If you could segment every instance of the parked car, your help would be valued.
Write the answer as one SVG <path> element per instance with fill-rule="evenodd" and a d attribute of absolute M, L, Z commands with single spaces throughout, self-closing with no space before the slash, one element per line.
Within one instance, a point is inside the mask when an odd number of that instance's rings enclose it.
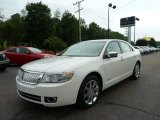
<path fill-rule="evenodd" d="M 144 54 L 144 50 L 140 47 L 138 46 L 134 46 L 134 48 L 139 50 L 141 54 Z"/>
<path fill-rule="evenodd" d="M 140 46 L 140 48 L 141 48 L 144 50 L 144 54 L 150 53 L 150 49 L 148 47 L 144 46 Z"/>
<path fill-rule="evenodd" d="M 7 67 L 7 66 L 9 63 L 9 61 L 6 56 L 3 52 L 0 52 L 0 71 L 4 71 Z"/>
<path fill-rule="evenodd" d="M 158 46 L 157 51 L 157 52 L 160 51 L 160 48 Z"/>
<path fill-rule="evenodd" d="M 38 48 L 30 47 L 18 46 L 20 47 L 13 47 L 4 51 L 7 57 L 10 61 L 11 64 L 23 64 L 36 60 L 43 58 L 52 56 L 51 54 L 47 54 L 43 52 L 39 49 Z"/>
<path fill-rule="evenodd" d="M 19 70 L 16 79 L 17 89 L 19 96 L 26 100 L 46 106 L 62 106 L 76 103 L 80 107 L 90 107 L 94 105 L 97 101 L 101 92 L 102 91 L 111 86 L 131 76 L 134 79 L 138 79 L 140 75 L 141 57 L 140 52 L 128 43 L 124 41 L 120 40 L 89 40 L 91 41 L 86 41 L 75 44 L 71 46 L 67 49 L 62 52 L 59 56 L 55 57 L 51 57 L 46 59 L 40 60 L 23 65 Z"/>
<path fill-rule="evenodd" d="M 154 47 L 150 47 L 152 48 L 154 52 L 158 52 L 158 49 Z"/>

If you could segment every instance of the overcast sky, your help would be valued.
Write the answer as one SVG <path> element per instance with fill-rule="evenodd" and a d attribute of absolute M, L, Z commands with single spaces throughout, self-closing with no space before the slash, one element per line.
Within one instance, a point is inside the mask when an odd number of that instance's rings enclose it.
<path fill-rule="evenodd" d="M 91 22 L 95 22 L 102 27 L 106 28 L 107 30 L 107 14 L 108 4 L 111 3 L 117 7 L 116 9 L 110 9 L 110 29 L 114 31 L 117 31 L 125 35 L 126 35 L 126 29 L 122 28 L 120 28 L 120 18 L 135 16 L 139 18 L 141 20 L 136 22 L 136 39 L 141 38 L 145 36 L 153 37 L 158 41 L 160 41 L 160 12 L 160 7 L 159 0 L 84 0 L 84 2 L 82 2 L 81 6 L 83 9 L 81 12 L 81 17 L 85 19 L 86 23 L 88 24 Z M 16 13 L 20 13 L 21 10 L 24 9 L 27 2 L 36 2 L 41 1 L 39 0 L 0 0 L 0 7 L 3 11 L 2 12 L 5 16 L 7 18 L 11 17 L 9 16 Z M 52 13 L 58 8 L 62 13 L 66 10 L 68 10 L 72 13 L 77 17 L 79 16 L 75 13 L 73 13 L 77 10 L 77 6 L 73 6 L 73 3 L 77 2 L 76 1 L 76 0 L 41 0 L 43 3 L 47 4 L 52 11 Z M 132 41 L 133 39 L 133 27 L 132 29 Z"/>

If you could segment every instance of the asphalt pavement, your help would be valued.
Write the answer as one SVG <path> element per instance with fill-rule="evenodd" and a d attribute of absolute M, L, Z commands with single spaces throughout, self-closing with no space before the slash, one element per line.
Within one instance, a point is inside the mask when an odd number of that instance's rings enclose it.
<path fill-rule="evenodd" d="M 22 99 L 17 95 L 16 90 L 15 78 L 18 70 L 19 66 L 9 66 L 5 72 L 0 72 L 0 120 L 160 120 L 160 52 L 156 52 L 158 53 L 154 53 L 142 56 L 142 67 L 140 79 L 136 80 L 126 79 L 118 84 L 113 86 L 106 90 L 102 93 L 98 102 L 94 107 L 87 109 L 80 109 L 73 105 L 61 107 L 51 108 L 29 102 Z"/>

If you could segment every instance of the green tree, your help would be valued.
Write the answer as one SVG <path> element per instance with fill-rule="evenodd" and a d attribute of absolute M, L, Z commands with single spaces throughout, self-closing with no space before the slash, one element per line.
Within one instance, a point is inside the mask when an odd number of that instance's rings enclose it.
<path fill-rule="evenodd" d="M 62 16 L 61 21 L 61 31 L 60 35 L 61 33 L 60 37 L 63 41 L 67 43 L 68 47 L 69 46 L 79 41 L 78 36 L 78 20 L 75 18 L 76 17 L 67 11 L 65 11 Z"/>
<path fill-rule="evenodd" d="M 157 47 L 159 47 L 160 45 L 160 41 L 157 41 Z"/>
<path fill-rule="evenodd" d="M 25 22 L 23 17 L 21 17 L 19 13 L 17 13 L 13 15 L 9 18 L 11 19 L 6 20 L 3 24 L 1 28 L 1 36 L 3 40 L 7 40 L 8 45 L 19 45 L 19 43 L 23 43 L 23 40 L 25 36 L 26 31 L 25 30 Z"/>
<path fill-rule="evenodd" d="M 106 29 L 102 28 L 101 33 L 101 38 L 103 39 L 107 39 L 108 37 L 108 31 Z"/>
<path fill-rule="evenodd" d="M 27 4 L 26 8 L 27 14 L 25 18 L 27 23 L 27 31 L 26 40 L 30 43 L 40 47 L 43 47 L 43 43 L 45 39 L 46 39 L 50 36 L 52 35 L 53 31 L 51 16 L 51 11 L 49 7 L 48 9 L 48 6 L 40 2 L 36 3 L 33 3 Z"/>
<path fill-rule="evenodd" d="M 61 17 L 61 13 L 59 9 L 57 9 L 54 13 L 54 18 L 56 18 L 60 19 Z"/>
<path fill-rule="evenodd" d="M 87 40 L 88 40 L 88 27 L 84 19 L 81 19 L 81 33 L 82 41 Z"/>
<path fill-rule="evenodd" d="M 51 17 L 51 12 L 50 8 L 46 5 L 40 2 L 36 3 L 30 3 L 26 5 L 25 9 L 21 10 L 21 14 L 17 14 L 17 13 L 11 16 L 8 20 L 4 21 L 0 20 L 0 41 L 1 45 L 5 41 L 7 41 L 7 45 L 22 45 L 25 43 L 29 45 L 35 46 L 37 47 L 44 48 L 44 41 L 46 42 L 47 39 L 51 38 L 53 39 L 53 36 L 60 39 L 59 41 L 64 42 L 69 46 L 77 42 L 79 42 L 79 23 L 75 16 L 67 11 L 64 12 L 61 17 L 61 11 L 57 9 L 54 13 L 54 17 Z M 93 22 L 88 25 L 86 24 L 84 19 L 81 19 L 81 25 L 82 41 L 86 40 L 95 39 L 107 39 L 108 37 L 108 32 L 105 28 L 101 28 L 97 23 Z M 119 32 L 115 32 L 110 30 L 110 38 L 126 40 L 127 38 Z M 3 15 L 2 14 L 0 10 L 0 15 L 2 19 Z M 50 48 L 46 48 L 44 49 L 48 49 Z"/>
<path fill-rule="evenodd" d="M 143 39 L 139 39 L 136 41 L 136 45 L 139 46 L 147 46 L 148 44 L 149 43 L 145 40 Z"/>
<path fill-rule="evenodd" d="M 52 24 L 53 28 L 52 35 L 54 36 L 61 37 L 61 33 L 60 35 L 61 31 L 61 20 L 57 18 L 53 17 L 55 18 L 52 18 L 52 22 L 53 26 Z"/>
<path fill-rule="evenodd" d="M 23 9 L 21 11 L 21 16 L 24 17 L 26 16 L 26 11 L 27 10 Z"/>
<path fill-rule="evenodd" d="M 18 45 L 22 43 L 23 45 L 24 41 L 22 40 L 24 40 L 26 33 L 25 35 L 26 31 L 26 28 L 25 30 L 26 25 L 25 22 L 24 17 L 21 17 L 19 13 L 16 14 L 12 15 L 10 21 L 11 19 L 12 29 L 14 31 L 10 32 L 12 33 L 11 36 L 12 38 L 10 40 L 13 44 L 14 45 Z"/>
<path fill-rule="evenodd" d="M 67 46 L 66 43 L 65 43 L 60 39 L 57 37 L 51 37 L 47 39 L 46 39 L 43 44 L 44 46 L 50 50 L 56 51 L 55 52 L 64 50 Z"/>
<path fill-rule="evenodd" d="M 149 46 L 157 47 L 157 43 L 154 38 L 150 38 L 152 39 L 148 42 L 149 44 Z"/>
<path fill-rule="evenodd" d="M 2 35 L 2 30 L 4 23 L 4 22 L 0 20 L 0 40 L 2 41 L 3 38 L 2 37 L 3 33 Z"/>
<path fill-rule="evenodd" d="M 134 46 L 135 46 L 135 44 L 132 40 L 131 42 L 131 45 Z"/>
<path fill-rule="evenodd" d="M 3 20 L 4 16 L 2 13 L 2 10 L 0 8 L 0 20 Z"/>
<path fill-rule="evenodd" d="M 98 26 L 100 25 L 98 25 L 94 22 L 93 22 L 89 24 L 88 33 L 88 38 L 91 39 L 101 39 L 101 31 L 102 29 Z"/>
<path fill-rule="evenodd" d="M 56 36 L 60 38 L 61 38 L 61 30 L 62 32 L 61 23 L 60 17 L 61 19 L 61 13 L 59 9 L 57 9 L 54 13 L 54 17 L 52 18 L 53 30 L 52 36 Z"/>
<path fill-rule="evenodd" d="M 116 32 L 112 31 L 110 34 L 110 38 L 113 39 L 118 39 L 125 40 L 126 42 L 127 39 L 124 35 L 118 32 Z"/>

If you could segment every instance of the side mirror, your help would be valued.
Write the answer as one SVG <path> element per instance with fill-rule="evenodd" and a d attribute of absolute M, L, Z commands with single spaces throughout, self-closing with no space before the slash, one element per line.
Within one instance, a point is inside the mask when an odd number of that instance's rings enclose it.
<path fill-rule="evenodd" d="M 105 54 L 105 58 L 111 58 L 119 56 L 118 55 L 118 53 L 116 52 L 107 52 L 109 53 Z"/>

